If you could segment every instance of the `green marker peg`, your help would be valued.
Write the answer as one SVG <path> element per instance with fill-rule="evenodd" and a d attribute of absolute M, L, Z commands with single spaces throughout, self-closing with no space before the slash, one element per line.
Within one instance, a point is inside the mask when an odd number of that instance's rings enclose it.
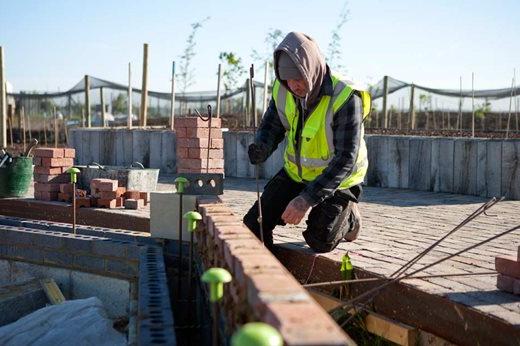
<path fill-rule="evenodd" d="M 283 346 L 283 340 L 279 332 L 273 327 L 268 324 L 260 322 L 253 322 L 245 324 L 241 329 L 234 333 L 231 339 L 231 346 Z"/>
<path fill-rule="evenodd" d="M 223 296 L 223 284 L 231 281 L 232 279 L 231 275 L 226 269 L 220 268 L 210 268 L 202 275 L 201 280 L 204 282 L 209 284 L 210 288 L 210 301 L 215 302 L 219 301 Z"/>
<path fill-rule="evenodd" d="M 196 229 L 198 220 L 199 221 L 203 219 L 202 218 L 201 214 L 195 211 L 191 211 L 186 213 L 182 217 L 187 220 L 187 228 L 189 232 L 193 232 Z"/>
<path fill-rule="evenodd" d="M 78 168 L 72 167 L 65 171 L 70 174 L 71 179 L 71 183 L 77 183 L 77 174 L 81 172 L 80 171 Z"/>
<path fill-rule="evenodd" d="M 209 284 L 210 292 L 210 301 L 212 304 L 213 316 L 212 339 L 212 345 L 216 346 L 219 345 L 219 335 L 218 306 L 217 302 L 223 297 L 223 284 L 231 281 L 232 279 L 231 274 L 226 270 L 222 268 L 210 268 L 202 275 L 201 280 L 204 282 Z"/>
<path fill-rule="evenodd" d="M 350 280 L 352 279 L 353 269 L 354 269 L 349 255 L 348 252 L 343 256 L 342 257 L 341 262 L 341 266 L 340 270 L 341 274 L 343 280 Z"/>
<path fill-rule="evenodd" d="M 180 194 L 184 193 L 185 186 L 188 182 L 188 179 L 187 179 L 183 177 L 177 177 L 174 181 L 174 182 L 176 186 L 177 193 Z"/>

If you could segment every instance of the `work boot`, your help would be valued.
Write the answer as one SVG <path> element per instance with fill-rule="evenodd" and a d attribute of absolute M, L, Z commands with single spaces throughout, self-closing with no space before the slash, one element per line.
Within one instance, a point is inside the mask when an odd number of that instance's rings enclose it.
<path fill-rule="evenodd" d="M 349 205 L 350 209 L 351 209 L 349 217 L 350 228 L 349 230 L 344 237 L 345 240 L 349 242 L 356 240 L 358 236 L 362 224 L 362 220 L 358 205 L 358 203 L 350 202 Z"/>

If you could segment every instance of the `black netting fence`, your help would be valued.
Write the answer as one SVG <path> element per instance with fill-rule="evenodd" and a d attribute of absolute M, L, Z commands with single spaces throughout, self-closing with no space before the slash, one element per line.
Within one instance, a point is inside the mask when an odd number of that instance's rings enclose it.
<path fill-rule="evenodd" d="M 509 131 L 513 133 L 519 131 L 520 87 L 513 87 L 492 90 L 450 89 L 437 89 L 411 84 L 387 76 L 386 118 L 383 109 L 383 102 L 385 91 L 385 78 L 370 88 L 373 99 L 372 113 L 366 122 L 366 129 L 427 130 L 471 130 L 475 118 L 475 131 Z M 68 91 L 51 93 L 29 92 L 9 93 L 8 97 L 15 100 L 15 107 L 10 107 L 8 119 L 11 137 L 15 143 L 23 140 L 23 134 L 27 138 L 36 137 L 42 141 L 53 141 L 55 126 L 58 130 L 60 142 L 66 140 L 67 129 L 76 126 L 85 126 L 87 122 L 85 83 L 83 79 Z M 104 105 L 105 126 L 126 126 L 129 112 L 128 107 L 129 94 L 127 85 L 112 82 L 90 76 L 89 98 L 91 117 L 91 126 L 103 126 L 102 111 Z M 254 117 L 249 111 L 249 88 L 246 80 L 243 86 L 232 90 L 225 90 L 221 92 L 220 112 L 224 126 L 232 129 L 241 128 L 251 128 Z M 204 113 L 208 104 L 216 111 L 217 91 L 175 93 L 175 116 L 195 115 L 195 109 Z M 171 92 L 148 91 L 147 126 L 168 126 L 171 112 Z M 138 127 L 141 98 L 141 90 L 133 87 L 131 96 L 133 125 Z M 264 105 L 264 84 L 255 81 L 254 88 L 256 97 L 257 115 L 262 114 Z M 413 106 L 410 101 L 413 89 Z M 266 97 L 270 99 L 270 89 Z"/>

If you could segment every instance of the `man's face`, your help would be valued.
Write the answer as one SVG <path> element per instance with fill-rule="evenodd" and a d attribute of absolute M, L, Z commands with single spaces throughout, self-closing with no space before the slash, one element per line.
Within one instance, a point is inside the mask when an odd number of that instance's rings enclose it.
<path fill-rule="evenodd" d="M 306 82 L 303 80 L 290 79 L 286 81 L 286 82 L 291 92 L 295 95 L 301 98 L 303 98 L 307 95 L 309 91 Z"/>

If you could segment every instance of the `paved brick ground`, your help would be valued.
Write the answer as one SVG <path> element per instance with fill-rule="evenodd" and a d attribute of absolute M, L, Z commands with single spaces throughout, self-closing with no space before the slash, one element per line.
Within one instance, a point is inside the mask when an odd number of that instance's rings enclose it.
<path fill-rule="evenodd" d="M 363 200 L 360 205 L 364 224 L 360 237 L 353 243 L 341 243 L 335 251 L 325 255 L 338 261 L 345 251 L 349 251 L 354 265 L 379 274 L 388 275 L 449 231 L 489 199 L 470 196 L 381 188 L 366 187 L 364 191 Z M 496 275 L 482 276 L 418 279 L 406 281 L 427 292 L 440 295 L 503 319 L 520 327 L 520 297 L 496 290 Z M 489 211 L 489 216 L 481 216 L 447 239 L 415 266 L 417 268 L 520 224 L 520 201 L 505 201 L 499 203 Z M 520 230 L 431 268 L 420 275 L 469 272 L 467 273 L 494 271 L 494 256 L 499 255 L 507 255 L 516 256 L 520 240 Z M 255 181 L 250 179 L 239 179 L 227 178 L 223 200 L 239 215 L 244 215 L 256 198 Z M 288 243 L 302 247 L 302 251 L 309 251 L 301 234 L 305 227 L 303 221 L 300 225 L 279 227 L 275 231 L 275 243 Z"/>

